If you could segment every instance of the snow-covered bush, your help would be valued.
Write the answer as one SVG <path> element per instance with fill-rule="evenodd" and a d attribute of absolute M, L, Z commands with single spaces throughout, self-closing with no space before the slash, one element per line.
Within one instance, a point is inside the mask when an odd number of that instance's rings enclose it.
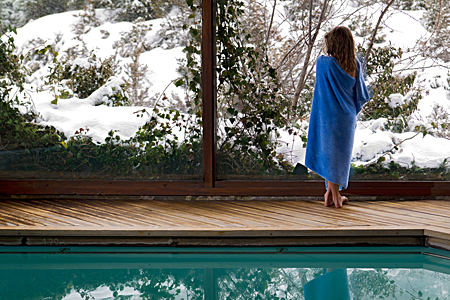
<path fill-rule="evenodd" d="M 95 106 L 101 105 L 116 106 L 127 106 L 131 105 L 129 99 L 128 95 L 125 90 L 126 85 L 124 81 L 116 77 L 112 76 L 108 80 L 105 84 L 92 93 L 88 98 L 92 101 Z"/>
<path fill-rule="evenodd" d="M 82 12 L 78 14 L 79 20 L 75 25 L 73 29 L 74 33 L 78 35 L 86 34 L 92 27 L 96 27 L 100 25 L 101 23 L 99 19 L 97 18 L 95 10 L 95 1 L 93 0 L 86 0 L 86 3 Z"/>
<path fill-rule="evenodd" d="M 123 77 L 127 91 L 130 97 L 130 103 L 133 105 L 141 105 L 148 104 L 149 96 L 149 90 L 151 86 L 151 83 L 148 78 L 148 66 L 140 62 L 140 58 L 142 53 L 149 50 L 151 46 L 146 39 L 147 32 L 151 30 L 151 26 L 146 24 L 142 20 L 138 20 L 133 25 L 131 31 L 122 32 L 120 40 L 115 42 L 114 47 L 119 55 L 125 58 L 130 58 L 131 62 L 126 63 L 124 66 L 124 71 L 126 76 Z"/>
<path fill-rule="evenodd" d="M 417 108 L 418 102 L 422 97 L 421 90 L 415 85 L 416 73 L 411 73 L 405 76 L 398 75 L 393 72 L 394 66 L 394 60 L 402 57 L 402 50 L 391 47 L 374 48 L 369 58 L 367 65 L 367 75 L 371 80 L 371 86 L 372 97 L 371 101 L 364 106 L 361 115 L 361 120 L 368 120 L 382 118 L 387 118 L 386 129 L 396 132 L 402 132 L 408 129 L 408 118 Z M 359 47 L 360 52 L 364 51 L 363 47 Z"/>
<path fill-rule="evenodd" d="M 93 52 L 89 57 L 85 58 L 80 57 L 74 60 L 64 59 L 57 61 L 51 69 L 50 73 L 47 77 L 46 85 L 55 84 L 62 84 L 72 91 L 77 98 L 86 98 L 107 82 L 110 77 L 114 75 L 117 67 L 114 56 L 107 59 L 99 59 Z"/>
<path fill-rule="evenodd" d="M 153 43 L 153 47 L 160 47 L 164 49 L 172 49 L 181 46 L 185 46 L 192 41 L 192 37 L 188 30 L 201 22 L 201 10 L 192 11 L 184 0 L 178 0 L 174 1 L 170 12 L 164 17 L 158 34 L 161 38 Z M 199 3 L 196 3 L 197 6 Z"/>
<path fill-rule="evenodd" d="M 50 126 L 44 127 L 28 122 L 35 117 L 35 113 L 22 114 L 18 107 L 22 104 L 18 97 L 17 92 L 13 92 L 13 89 L 20 92 L 24 92 L 25 74 L 22 65 L 22 57 L 14 53 L 15 46 L 12 34 L 15 30 L 5 27 L 0 21 L 0 36 L 4 36 L 0 41 L 0 142 L 0 151 L 7 151 L 20 149 L 24 149 L 57 145 L 64 136 L 57 132 L 55 128 Z M 0 169 L 4 169 L 17 163 L 16 159 L 20 159 L 20 155 L 8 157 L 0 162 Z"/>
<path fill-rule="evenodd" d="M 450 62 L 450 7 L 447 1 L 443 0 L 427 0 L 423 2 L 426 9 L 425 18 L 427 29 L 432 33 L 432 37 L 427 42 L 428 46 L 426 55 L 439 58 L 446 62 Z"/>
<path fill-rule="evenodd" d="M 15 1 L 20 3 L 21 9 L 24 13 L 24 17 L 23 18 L 17 26 L 21 26 L 27 23 L 28 21 L 37 19 L 44 16 L 56 13 L 60 13 L 66 11 L 68 7 L 67 5 L 69 0 L 23 0 L 19 1 Z"/>
<path fill-rule="evenodd" d="M 4 25 L 19 26 L 23 25 L 24 23 L 24 11 L 22 11 L 18 1 L 16 0 L 3 0 L 1 1 L 0 2 L 0 19 Z"/>
<path fill-rule="evenodd" d="M 435 136 L 450 139 L 450 111 L 442 106 L 438 104 L 435 104 L 432 109 L 431 115 L 428 118 L 428 123 L 431 124 L 432 128 L 428 130 L 428 131 Z"/>
<path fill-rule="evenodd" d="M 149 20 L 161 17 L 165 14 L 166 10 L 170 7 L 170 1 L 162 0 L 102 0 L 102 5 L 108 9 L 114 11 L 114 21 L 119 22 L 123 21 L 132 22 L 138 19 Z"/>

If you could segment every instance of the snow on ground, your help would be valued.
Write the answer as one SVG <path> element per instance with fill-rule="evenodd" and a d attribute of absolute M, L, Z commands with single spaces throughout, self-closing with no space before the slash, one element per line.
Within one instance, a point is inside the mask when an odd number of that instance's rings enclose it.
<path fill-rule="evenodd" d="M 145 123 L 145 118 L 137 118 L 134 113 L 142 107 L 111 107 L 103 105 L 95 106 L 94 102 L 103 95 L 92 96 L 86 99 L 59 99 L 57 106 L 49 103 L 55 98 L 49 90 L 31 93 L 36 110 L 40 113 L 40 120 L 43 125 L 52 125 L 63 132 L 69 137 L 81 128 L 89 128 L 89 134 L 96 142 L 103 142 L 110 130 L 117 130 L 122 139 L 131 137 L 141 125 Z M 421 133 L 412 138 L 416 133 L 410 132 L 399 134 L 382 130 L 385 120 L 381 119 L 368 122 L 358 122 L 352 161 L 357 164 L 365 164 L 378 159 L 383 153 L 392 149 L 397 144 L 406 139 L 408 140 L 400 144 L 399 149 L 386 156 L 386 162 L 393 160 L 406 166 L 412 162 L 421 167 L 439 167 L 445 158 L 450 158 L 450 140 L 429 135 L 423 137 Z M 409 122 L 411 132 L 417 124 L 429 127 L 432 121 L 430 117 L 434 106 L 438 105 L 450 112 L 450 99 L 447 80 L 448 70 L 438 65 L 444 62 L 437 62 L 407 52 L 404 62 L 397 64 L 394 70 L 401 71 L 405 66 L 417 68 L 417 80 L 423 91 L 423 97 Z M 30 22 L 18 30 L 18 34 L 15 39 L 18 48 L 26 47 L 29 40 L 40 38 L 48 44 L 56 43 L 57 50 L 61 53 L 80 42 L 74 40 L 73 26 L 77 21 L 77 11 L 50 15 Z M 162 47 L 152 49 L 143 53 L 140 58 L 140 62 L 147 65 L 149 70 L 150 94 L 156 97 L 164 91 L 167 96 L 174 93 L 184 100 L 184 90 L 170 83 L 181 76 L 177 71 L 179 65 L 177 60 L 185 57 L 181 47 L 166 50 Z M 380 34 L 386 35 L 384 44 L 405 49 L 413 48 L 418 38 L 425 38 L 429 34 L 422 24 L 422 11 L 392 11 L 388 12 L 389 18 L 384 22 Z M 101 26 L 92 28 L 83 37 L 88 49 L 94 49 L 99 57 L 105 58 L 115 54 L 114 43 L 121 38 L 121 32 L 129 31 L 132 27 L 132 22 L 110 23 L 107 10 L 96 10 L 97 16 L 102 22 Z M 280 145 L 277 151 L 285 155 L 292 164 L 304 163 L 305 148 L 299 136 L 294 137 L 286 132 L 281 132 Z M 161 27 L 162 18 L 145 22 L 153 27 L 145 37 L 150 44 L 159 39 L 158 32 Z M 289 34 L 287 23 L 283 21 L 283 9 L 278 9 L 275 19 L 282 34 Z M 395 94 L 386 99 L 392 108 L 408 99 L 408 95 Z M 369 8 L 373 19 L 371 24 L 376 24 L 382 6 Z M 41 76 L 47 74 L 49 70 L 45 67 L 35 73 Z M 355 8 L 350 5 L 343 8 L 342 14 Z M 122 65 L 130 61 L 130 58 L 120 58 Z M 337 26 L 342 20 L 336 18 L 333 22 Z M 362 43 L 362 38 L 355 37 L 357 43 Z M 301 124 L 306 131 L 307 123 Z"/>
<path fill-rule="evenodd" d="M 55 96 L 49 89 L 39 92 L 30 92 L 35 109 L 39 114 L 38 122 L 43 125 L 52 125 L 68 137 L 72 136 L 81 128 L 89 128 L 88 136 L 98 143 L 104 142 L 110 130 L 118 130 L 117 134 L 123 139 L 133 136 L 139 127 L 145 124 L 148 118 L 138 118 L 134 112 L 149 107 L 111 107 L 104 105 L 95 106 L 107 93 L 104 86 L 85 99 L 72 98 L 68 99 L 59 99 L 57 105 L 51 104 Z M 18 29 L 18 33 L 15 37 L 16 46 L 24 52 L 30 49 L 29 41 L 39 38 L 47 44 L 53 44 L 60 55 L 72 47 L 79 45 L 79 41 L 74 39 L 75 35 L 72 29 L 82 11 L 72 11 L 58 14 L 49 15 L 33 21 Z M 157 99 L 164 92 L 168 97 L 174 93 L 183 99 L 185 91 L 174 86 L 171 82 L 181 76 L 177 71 L 179 65 L 177 59 L 183 59 L 186 55 L 182 52 L 183 46 L 167 50 L 156 48 L 145 52 L 139 57 L 139 62 L 148 67 L 147 77 L 150 95 Z M 116 54 L 116 50 L 112 47 L 121 37 L 121 33 L 131 30 L 133 24 L 128 22 L 112 23 L 108 21 L 107 11 L 98 9 L 95 15 L 104 22 L 100 26 L 92 28 L 82 37 L 88 49 L 93 49 L 98 57 L 104 59 Z M 162 18 L 144 22 L 147 25 L 151 25 L 151 29 L 146 36 L 146 41 L 149 45 L 158 39 L 158 32 L 161 27 Z M 33 75 L 33 84 L 42 84 L 40 77 L 47 75 L 49 70 L 46 64 Z M 131 62 L 131 58 L 118 57 L 123 68 L 125 64 Z M 74 60 L 74 64 L 88 63 L 84 60 Z M 108 31 L 109 35 L 106 38 L 104 33 Z M 164 101 L 157 102 L 164 105 Z M 123 76 L 122 72 L 117 76 Z"/>
<path fill-rule="evenodd" d="M 51 104 L 49 100 L 53 98 L 49 91 L 37 93 L 32 97 L 36 106 L 36 110 L 40 113 L 41 125 L 52 125 L 57 129 L 63 132 L 67 137 L 74 136 L 77 131 L 80 131 L 80 128 L 89 129 L 88 136 L 92 137 L 94 141 L 103 142 L 108 135 L 110 130 L 118 130 L 117 134 L 123 139 L 127 139 L 134 135 L 138 128 L 143 125 L 147 119 L 138 117 L 135 113 L 144 107 L 111 107 L 104 105 L 94 106 L 92 98 L 80 99 L 75 98 L 67 99 L 59 99 L 57 105 Z"/>

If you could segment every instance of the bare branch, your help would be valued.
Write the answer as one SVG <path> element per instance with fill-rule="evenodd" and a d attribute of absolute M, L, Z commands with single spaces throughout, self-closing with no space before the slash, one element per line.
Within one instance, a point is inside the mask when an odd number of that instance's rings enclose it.
<path fill-rule="evenodd" d="M 297 42 L 297 43 L 290 48 L 284 55 L 280 62 L 278 64 L 277 69 L 281 68 L 286 61 L 290 54 L 295 50 L 305 41 L 306 37 L 304 34 Z M 347 21 L 350 17 L 358 12 L 363 9 L 370 6 L 371 5 L 363 5 L 365 6 L 361 6 L 350 14 L 346 15 L 345 19 L 341 20 L 340 25 Z M 329 21 L 333 19 L 334 18 L 339 18 L 342 16 L 332 16 L 326 20 Z M 316 26 L 312 29 L 316 30 L 317 26 Z"/>
<path fill-rule="evenodd" d="M 295 61 L 291 65 L 287 74 L 282 82 L 282 86 L 287 81 L 292 74 L 293 71 L 297 65 L 303 57 L 302 53 L 299 53 Z"/>
<path fill-rule="evenodd" d="M 312 31 L 312 14 L 313 8 L 312 10 L 313 4 L 313 0 L 310 0 L 309 15 L 309 27 L 308 36 L 308 40 L 309 46 L 312 42 L 312 35 L 311 37 Z"/>
<path fill-rule="evenodd" d="M 264 51 L 267 51 L 269 38 L 270 37 L 270 33 L 273 23 L 274 16 L 276 7 L 276 1 L 278 0 L 274 0 L 274 2 L 273 9 L 269 26 L 266 37 L 265 45 L 265 49 L 267 49 Z"/>
<path fill-rule="evenodd" d="M 285 61 L 291 53 L 294 50 L 305 40 L 305 36 L 303 36 L 289 51 L 285 54 L 283 58 L 279 64 L 277 68 L 279 68 L 283 65 Z"/>
<path fill-rule="evenodd" d="M 298 101 L 300 94 L 303 89 L 305 84 L 305 80 L 312 50 L 319 32 L 322 23 L 325 17 L 326 12 L 328 7 L 328 0 L 324 0 L 320 17 L 314 34 L 310 41 L 301 73 L 299 82 L 295 91 L 293 102 L 293 107 L 297 107 Z"/>
<path fill-rule="evenodd" d="M 437 20 L 435 28 L 435 31 L 437 31 L 439 27 L 441 19 L 442 11 L 442 0 L 440 0 L 439 3 L 439 11 Z"/>
<path fill-rule="evenodd" d="M 369 45 L 366 55 L 364 59 L 363 65 L 365 66 L 367 63 L 369 56 L 374 44 L 375 38 L 379 28 L 381 22 L 385 14 L 388 10 L 390 6 L 394 3 L 395 0 L 391 0 L 384 9 L 381 14 L 379 18 L 375 28 L 372 35 Z"/>

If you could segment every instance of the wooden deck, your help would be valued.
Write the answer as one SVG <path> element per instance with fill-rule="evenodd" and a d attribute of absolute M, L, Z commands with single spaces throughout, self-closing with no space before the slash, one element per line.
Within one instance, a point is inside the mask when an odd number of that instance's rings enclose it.
<path fill-rule="evenodd" d="M 341 209 L 323 207 L 323 201 L 288 200 L 272 201 L 241 200 L 197 201 L 115 200 L 52 200 L 0 200 L 0 245 L 39 245 L 62 246 L 88 245 L 177 246 L 314 246 L 337 245 L 390 245 L 431 246 L 450 250 L 450 200 L 393 201 L 352 201 Z"/>

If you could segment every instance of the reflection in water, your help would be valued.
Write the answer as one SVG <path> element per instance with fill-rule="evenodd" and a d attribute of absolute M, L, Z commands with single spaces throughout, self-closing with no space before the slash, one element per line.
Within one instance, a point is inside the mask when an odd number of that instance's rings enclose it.
<path fill-rule="evenodd" d="M 324 268 L 324 274 L 310 281 L 304 285 L 304 292 L 305 300 L 350 300 L 350 294 L 348 278 L 347 273 L 347 269 L 339 269 L 325 270 Z"/>
<path fill-rule="evenodd" d="M 450 299 L 450 270 L 448 262 L 440 265 L 434 263 L 434 270 L 423 269 L 423 262 L 410 268 L 345 268 L 331 269 L 300 267 L 294 263 L 292 267 L 246 267 L 249 263 L 235 258 L 230 262 L 223 255 L 219 261 L 216 257 L 211 265 L 208 260 L 199 256 L 189 260 L 189 256 L 168 255 L 161 262 L 154 258 L 150 260 L 142 256 L 130 256 L 125 265 L 119 256 L 110 256 L 109 261 L 104 259 L 109 255 L 101 254 L 72 255 L 0 254 L 0 299 L 4 300 L 53 299 L 76 300 L 85 299 L 150 299 L 197 300 L 234 299 L 238 300 L 257 299 L 303 299 L 307 300 L 388 299 Z M 264 266 L 273 262 L 257 262 Z M 291 255 L 289 259 L 295 262 L 295 257 Z M 235 267 L 237 263 L 245 267 Z M 170 265 L 164 267 L 166 260 Z M 208 263 L 213 267 L 207 268 Z"/>
<path fill-rule="evenodd" d="M 68 300 L 83 299 L 204 299 L 299 299 L 311 300 L 384 299 L 444 299 L 449 296 L 450 275 L 425 270 L 391 269 L 374 270 L 340 269 L 321 275 L 322 269 L 271 269 L 244 268 L 240 269 L 158 269 L 134 270 L 9 270 L 0 274 L 1 299 L 11 300 L 42 299 L 64 299 Z"/>

